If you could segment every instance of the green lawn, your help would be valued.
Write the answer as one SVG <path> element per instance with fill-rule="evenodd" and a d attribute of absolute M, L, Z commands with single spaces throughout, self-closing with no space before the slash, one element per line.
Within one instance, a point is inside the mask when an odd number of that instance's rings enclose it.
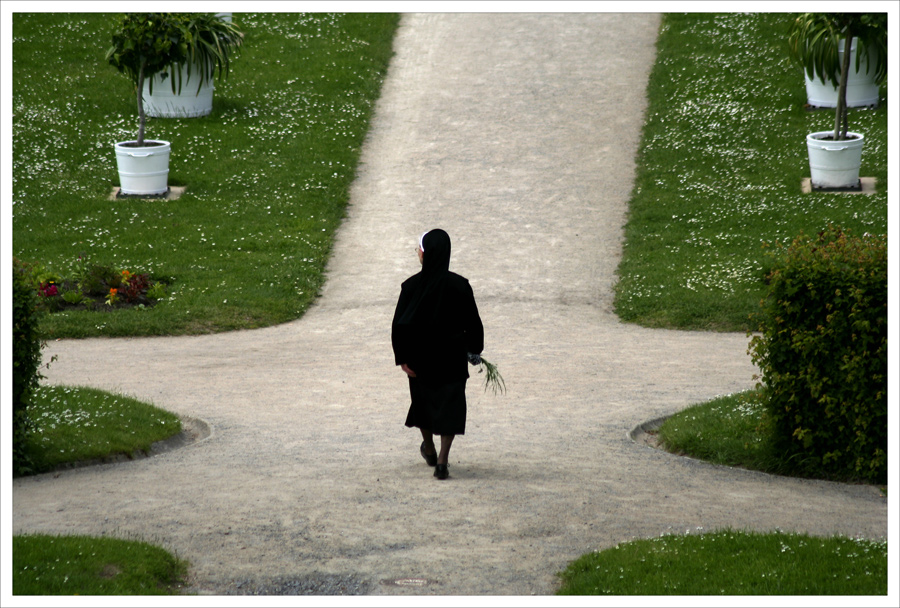
<path fill-rule="evenodd" d="M 149 452 L 153 443 L 171 437 L 181 431 L 181 421 L 174 414 L 135 399 L 87 387 L 50 386 L 42 385 L 35 392 L 27 411 L 33 426 L 26 445 L 26 452 L 33 464 L 33 473 L 47 472 L 70 464 L 102 460 L 117 455 L 134 456 Z"/>
<path fill-rule="evenodd" d="M 188 188 L 178 201 L 108 200 L 118 181 L 113 143 L 136 137 L 137 114 L 129 81 L 103 60 L 112 36 L 112 14 L 45 13 L 13 15 L 13 255 L 62 280 L 72 276 L 84 262 L 145 274 L 167 284 L 167 297 L 152 307 L 105 312 L 66 310 L 48 316 L 43 329 L 49 338 L 204 333 L 273 325 L 300 317 L 318 294 L 335 230 L 341 222 L 368 124 L 390 58 L 397 14 L 236 14 L 233 19 L 245 32 L 244 44 L 227 81 L 217 82 L 212 115 L 200 118 L 149 119 L 147 137 L 172 141 L 169 184 Z"/>
<path fill-rule="evenodd" d="M 187 563 L 165 550 L 140 541 L 78 536 L 22 535 L 13 537 L 12 593 L 17 596 L 64 595 L 69 596 L 116 595 L 170 595 L 180 593 L 187 575 Z"/>
<path fill-rule="evenodd" d="M 658 56 L 649 81 L 647 116 L 638 157 L 637 179 L 630 204 L 626 235 L 615 300 L 616 313 L 625 321 L 652 327 L 731 331 L 752 329 L 748 316 L 757 311 L 765 290 L 763 279 L 768 263 L 764 244 L 787 243 L 800 233 L 815 234 L 833 223 L 857 234 L 887 232 L 887 103 L 885 98 L 876 110 L 854 109 L 850 110 L 850 128 L 866 136 L 860 175 L 878 178 L 877 195 L 801 193 L 801 180 L 809 175 L 806 134 L 833 128 L 833 110 L 808 111 L 802 70 L 790 63 L 786 43 L 789 14 L 665 14 L 658 42 Z"/>
<path fill-rule="evenodd" d="M 560 575 L 562 582 L 561 595 L 655 596 L 660 595 L 703 596 L 845 596 L 886 596 L 888 592 L 887 542 L 839 537 L 823 538 L 777 532 L 765 534 L 728 530 L 713 532 L 666 536 L 623 543 L 607 550 L 587 554 L 576 560 Z"/>
<path fill-rule="evenodd" d="M 724 466 L 737 467 L 780 475 L 815 478 L 848 483 L 871 483 L 860 475 L 853 476 L 828 470 L 827 466 L 799 461 L 780 452 L 775 448 L 767 415 L 764 390 L 751 390 L 722 396 L 678 411 L 664 421 L 657 432 L 661 446 L 666 450 Z"/>

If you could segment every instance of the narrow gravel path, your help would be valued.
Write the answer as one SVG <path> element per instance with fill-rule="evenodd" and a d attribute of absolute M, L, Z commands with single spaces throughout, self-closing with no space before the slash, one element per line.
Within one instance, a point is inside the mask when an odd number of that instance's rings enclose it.
<path fill-rule="evenodd" d="M 635 426 L 714 396 L 751 388 L 753 372 L 744 335 L 649 330 L 620 323 L 611 311 L 611 298 L 659 18 L 651 14 L 405 14 L 392 64 L 321 298 L 303 319 L 280 327 L 212 336 L 53 342 L 45 355 L 58 355 L 48 380 L 124 392 L 208 424 L 209 437 L 150 458 L 14 481 L 13 531 L 140 537 L 172 550 L 192 563 L 192 590 L 199 593 L 318 593 L 551 595 L 558 570 L 583 553 L 639 537 L 723 527 L 886 537 L 888 505 L 875 488 L 777 477 L 710 465 L 663 453 L 629 439 Z M 413 247 L 420 231 L 444 227 L 454 240 L 453 269 L 471 280 L 486 328 L 486 355 L 500 365 L 510 391 L 504 396 L 483 395 L 475 377 L 469 386 L 469 431 L 454 444 L 448 481 L 436 481 L 418 453 L 419 433 L 403 427 L 408 401 L 406 379 L 392 363 L 389 324 L 401 281 L 418 269 Z"/>

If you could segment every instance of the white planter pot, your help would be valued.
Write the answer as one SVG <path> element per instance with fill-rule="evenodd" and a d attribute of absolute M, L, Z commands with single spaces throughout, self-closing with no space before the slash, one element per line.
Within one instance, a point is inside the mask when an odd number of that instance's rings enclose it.
<path fill-rule="evenodd" d="M 167 181 L 169 169 L 170 142 L 145 140 L 144 146 L 136 147 L 134 141 L 115 143 L 116 158 L 120 180 L 120 193 L 132 195 L 156 195 L 165 194 L 168 190 Z"/>
<path fill-rule="evenodd" d="M 188 77 L 186 65 L 181 68 L 182 80 L 182 85 L 180 93 L 173 93 L 172 88 L 172 78 L 176 76 L 170 72 L 165 79 L 159 74 L 154 75 L 152 82 L 152 94 L 149 80 L 145 82 L 143 91 L 145 111 L 149 116 L 164 118 L 199 117 L 208 115 L 212 110 L 214 87 L 212 76 L 207 79 L 198 92 L 198 85 L 201 66 L 197 64 L 191 68 L 192 77 Z"/>
<path fill-rule="evenodd" d="M 874 81 L 874 70 L 870 73 L 868 67 L 868 62 L 861 63 L 859 72 L 855 70 L 856 52 L 856 39 L 854 39 L 851 48 L 851 71 L 848 77 L 847 92 L 847 107 L 864 107 L 877 106 L 879 101 L 879 87 Z M 838 87 L 826 79 L 824 85 L 817 75 L 812 79 L 804 72 L 808 104 L 815 107 L 832 108 L 837 107 Z M 842 45 L 839 54 L 841 62 L 844 54 Z"/>
<path fill-rule="evenodd" d="M 810 133 L 807 137 L 807 144 L 811 177 L 811 183 L 814 188 L 850 188 L 857 187 L 860 182 L 859 177 L 861 162 L 861 156 L 864 139 L 863 134 L 847 132 L 847 136 L 855 138 L 842 141 L 834 141 L 830 139 L 833 135 L 833 131 Z"/>

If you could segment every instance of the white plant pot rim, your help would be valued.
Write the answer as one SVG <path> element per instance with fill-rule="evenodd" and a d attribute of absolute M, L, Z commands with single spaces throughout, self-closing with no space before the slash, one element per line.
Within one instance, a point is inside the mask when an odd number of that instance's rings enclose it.
<path fill-rule="evenodd" d="M 129 140 L 115 143 L 115 147 L 120 147 L 133 149 L 152 148 L 150 149 L 157 148 L 164 146 L 171 146 L 171 142 L 163 140 L 155 140 L 145 139 L 142 146 L 136 146 L 138 140 Z"/>
<path fill-rule="evenodd" d="M 813 142 L 817 146 L 824 149 L 828 149 L 839 150 L 847 148 L 848 146 L 855 147 L 860 146 L 864 140 L 864 135 L 862 134 L 848 131 L 847 134 L 848 139 L 842 140 L 831 140 L 834 134 L 833 130 L 810 133 L 807 136 L 807 143 Z"/>

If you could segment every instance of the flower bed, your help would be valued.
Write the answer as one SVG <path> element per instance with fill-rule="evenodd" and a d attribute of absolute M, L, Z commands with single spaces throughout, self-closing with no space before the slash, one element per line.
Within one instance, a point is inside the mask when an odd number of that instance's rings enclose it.
<path fill-rule="evenodd" d="M 116 269 L 110 266 L 83 264 L 74 278 L 63 278 L 44 272 L 33 272 L 34 282 L 37 289 L 41 305 L 50 312 L 75 309 L 105 311 L 127 308 L 139 308 L 152 307 L 161 299 L 166 298 L 165 283 L 154 280 L 146 273 Z"/>

